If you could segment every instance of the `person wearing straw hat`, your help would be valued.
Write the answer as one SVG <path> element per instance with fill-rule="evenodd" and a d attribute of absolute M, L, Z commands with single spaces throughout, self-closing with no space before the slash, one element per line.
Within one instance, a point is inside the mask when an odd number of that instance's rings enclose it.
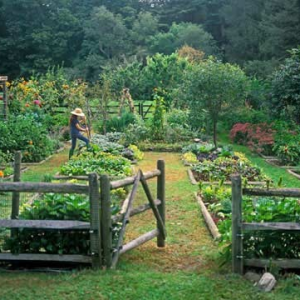
<path fill-rule="evenodd" d="M 85 115 L 82 110 L 83 109 L 77 108 L 75 110 L 71 112 L 71 116 L 69 121 L 70 127 L 70 132 L 72 144 L 69 153 L 69 159 L 71 158 L 74 153 L 76 146 L 77 139 L 81 140 L 85 143 L 88 148 L 89 146 L 89 139 L 82 135 L 81 132 L 87 132 L 88 134 L 88 128 L 84 128 L 80 126 L 79 120 L 78 117 L 86 118 L 85 117 Z"/>

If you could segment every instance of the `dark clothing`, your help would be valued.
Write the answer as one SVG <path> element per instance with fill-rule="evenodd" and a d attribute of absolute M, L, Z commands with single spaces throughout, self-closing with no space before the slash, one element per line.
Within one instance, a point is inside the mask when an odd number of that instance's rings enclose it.
<path fill-rule="evenodd" d="M 77 139 L 84 141 L 86 144 L 87 147 L 89 144 L 89 140 L 79 132 L 75 137 L 75 135 L 71 135 L 72 144 L 71 149 L 72 150 L 73 150 L 77 147 L 76 146 Z"/>
<path fill-rule="evenodd" d="M 79 129 L 75 126 L 78 124 L 79 126 L 79 122 L 78 119 L 72 119 L 70 123 L 70 133 L 71 137 L 77 137 L 78 134 L 80 134 L 80 130 L 77 130 Z"/>
<path fill-rule="evenodd" d="M 69 159 L 71 158 L 73 154 L 76 147 L 77 139 L 82 140 L 84 143 L 85 141 L 86 146 L 89 147 L 89 139 L 82 135 L 80 131 L 76 126 L 80 126 L 79 124 L 79 120 L 76 118 L 70 120 L 70 132 L 72 144 L 71 147 L 69 154 Z"/>

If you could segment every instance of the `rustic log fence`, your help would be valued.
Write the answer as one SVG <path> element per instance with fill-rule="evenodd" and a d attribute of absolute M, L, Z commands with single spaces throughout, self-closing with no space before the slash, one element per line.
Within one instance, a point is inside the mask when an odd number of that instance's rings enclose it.
<path fill-rule="evenodd" d="M 243 222 L 242 207 L 242 195 L 261 196 L 297 197 L 300 197 L 300 189 L 271 189 L 249 188 L 242 188 L 242 184 L 240 175 L 233 175 L 232 178 L 232 268 L 234 273 L 243 274 L 244 266 L 258 267 L 267 268 L 270 264 L 278 266 L 279 268 L 292 269 L 300 269 L 300 259 L 284 259 L 284 258 L 275 260 L 265 259 L 245 259 L 243 255 L 243 232 L 246 231 L 274 230 L 289 231 L 300 231 L 300 223 L 292 222 L 271 222 L 247 223 Z"/>
<path fill-rule="evenodd" d="M 19 228 L 73 231 L 76 230 L 85 230 L 90 232 L 90 255 L 58 254 L 34 253 L 22 253 L 18 254 L 6 253 L 0 253 L 0 261 L 42 261 L 87 263 L 91 264 L 94 269 L 111 268 L 115 268 L 119 259 L 120 255 L 156 237 L 157 237 L 157 247 L 164 247 L 166 235 L 165 224 L 165 169 L 163 160 L 158 161 L 156 170 L 144 174 L 140 169 L 137 175 L 120 180 L 110 182 L 109 177 L 105 175 L 89 174 L 88 179 L 88 185 L 64 183 L 44 183 L 20 182 L 20 173 L 19 173 L 21 157 L 20 153 L 16 153 L 15 160 L 15 171 L 14 182 L 4 182 L 0 183 L 0 192 L 13 192 L 12 201 L 11 216 L 10 220 L 4 219 L 0 220 L 0 229 L 11 229 L 13 235 Z M 19 220 L 19 197 L 21 192 L 40 193 L 61 193 L 84 194 L 89 196 L 90 210 L 90 218 L 89 222 L 56 220 Z M 123 242 L 125 230 L 131 216 L 139 214 L 151 208 L 157 220 L 157 228 L 147 233 L 123 246 Z M 125 213 L 111 217 L 111 207 L 110 194 L 111 190 L 126 186 L 133 185 L 126 208 Z M 138 183 L 141 182 L 149 202 L 132 210 L 132 204 L 135 199 Z M 116 249 L 113 249 L 112 240 L 112 224 L 117 222 L 122 222 Z M 157 176 L 157 199 L 154 200 L 148 187 L 147 180 Z"/>
<path fill-rule="evenodd" d="M 153 104 L 151 103 L 145 103 L 142 101 L 140 102 L 136 101 L 135 105 L 134 103 L 135 110 L 143 119 L 147 119 L 148 117 L 151 113 L 153 108 Z M 118 115 L 120 105 L 118 104 L 109 104 L 107 107 L 107 113 L 110 115 Z M 57 107 L 53 108 L 54 112 L 57 113 L 65 113 L 68 107 L 64 106 L 60 106 L 62 107 Z M 97 115 L 99 114 L 99 110 L 98 106 L 94 106 L 90 105 L 89 107 L 92 115 Z"/>

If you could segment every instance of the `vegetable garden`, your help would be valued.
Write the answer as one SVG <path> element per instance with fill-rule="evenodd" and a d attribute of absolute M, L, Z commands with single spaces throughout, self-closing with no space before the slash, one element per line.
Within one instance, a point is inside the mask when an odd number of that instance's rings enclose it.
<path fill-rule="evenodd" d="M 100 81 L 88 84 L 81 80 L 71 80 L 60 68 L 49 70 L 47 74 L 32 76 L 29 80 L 21 79 L 6 83 L 9 113 L 8 119 L 0 124 L 1 206 L 1 246 L 0 261 L 6 261 L 6 267 L 14 266 L 16 261 L 40 261 L 88 263 L 95 268 L 115 268 L 121 254 L 149 242 L 156 249 L 151 240 L 157 236 L 157 246 L 164 248 L 166 236 L 165 217 L 165 199 L 168 208 L 168 194 L 165 198 L 164 165 L 160 159 L 156 170 L 143 173 L 139 168 L 145 155 L 142 150 L 159 150 L 163 157 L 163 151 L 181 152 L 181 157 L 194 184 L 184 188 L 190 193 L 196 191 L 201 208 L 215 233 L 215 241 L 221 249 L 219 257 L 228 266 L 232 261 L 233 271 L 242 274 L 244 266 L 271 269 L 276 265 L 283 269 L 292 269 L 291 263 L 282 259 L 299 260 L 299 245 L 296 232 L 286 232 L 290 229 L 298 231 L 299 215 L 298 178 L 293 181 L 284 167 L 297 171 L 299 167 L 299 134 L 296 121 L 293 116 L 289 118 L 274 116 L 265 123 L 255 121 L 263 108 L 255 110 L 245 100 L 249 95 L 249 88 L 254 80 L 247 77 L 240 67 L 228 64 L 211 57 L 194 63 L 176 53 L 169 56 L 157 55 L 148 59 L 147 66 L 133 65 L 103 74 Z M 46 159 L 62 147 L 69 147 L 68 119 L 70 111 L 79 106 L 86 110 L 87 118 L 86 123 L 81 125 L 91 128 L 90 147 L 79 145 L 75 156 L 58 166 L 59 173 L 43 174 L 43 179 L 33 183 L 21 180 L 28 172 L 21 174 L 21 166 L 25 164 L 31 168 L 37 163 Z M 120 96 L 124 83 L 122 75 L 128 78 L 128 87 L 136 86 L 133 95 L 146 99 L 151 98 L 151 114 L 146 118 L 141 110 L 132 113 L 132 107 L 121 106 L 111 115 L 108 109 Z M 150 209 L 156 225 L 154 230 L 146 214 L 144 226 L 146 233 L 136 235 L 131 239 L 131 233 L 126 231 L 130 216 L 137 215 Z M 283 175 L 278 176 L 265 167 L 260 167 L 253 163 L 253 157 L 273 164 Z M 229 188 L 233 173 L 241 176 L 239 190 Z M 286 186 L 295 188 L 296 193 L 292 199 L 280 189 Z M 146 196 L 147 203 L 136 200 L 138 207 L 132 207 L 137 193 L 141 199 Z M 263 192 L 253 192 L 259 185 L 259 191 L 275 192 L 269 200 Z M 158 177 L 157 187 L 146 180 Z M 131 75 L 136 73 L 138 68 L 142 74 L 135 80 Z M 136 191 L 140 182 L 145 195 Z M 22 163 L 14 154 L 22 152 Z M 243 187 L 243 201 L 235 196 L 241 194 Z M 272 232 L 260 231 L 261 227 Z M 238 205 L 240 215 L 235 214 Z M 182 223 L 177 221 L 176 226 L 181 227 Z M 14 182 L 8 181 L 11 174 Z M 63 106 L 62 113 L 56 113 Z M 184 215 L 187 211 L 177 211 Z"/>

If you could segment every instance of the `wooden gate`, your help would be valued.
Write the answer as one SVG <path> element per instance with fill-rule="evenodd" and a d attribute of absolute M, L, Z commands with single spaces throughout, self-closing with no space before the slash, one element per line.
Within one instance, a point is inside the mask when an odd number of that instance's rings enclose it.
<path fill-rule="evenodd" d="M 165 171 L 164 161 L 161 160 L 157 162 L 157 169 L 153 171 L 145 173 L 139 170 L 136 176 L 116 181 L 110 182 L 109 177 L 105 175 L 100 176 L 100 182 L 97 174 L 91 174 L 87 177 L 88 181 L 88 185 L 73 184 L 65 183 L 42 183 L 20 182 L 20 168 L 21 156 L 18 152 L 15 157 L 15 167 L 14 182 L 4 182 L 0 183 L 0 192 L 13 192 L 12 201 L 11 220 L 0 219 L 0 229 L 11 229 L 12 232 L 22 228 L 37 230 L 39 229 L 72 231 L 77 230 L 85 230 L 90 232 L 90 255 L 83 255 L 65 254 L 67 255 L 36 253 L 21 253 L 17 254 L 7 253 L 0 253 L 0 261 L 50 261 L 84 263 L 91 263 L 94 269 L 109 268 L 115 268 L 119 259 L 120 255 L 156 237 L 157 237 L 157 247 L 164 247 L 166 235 L 165 224 Z M 43 193 L 62 193 L 85 194 L 89 196 L 90 208 L 90 222 L 57 220 L 18 220 L 20 192 Z M 123 246 L 124 233 L 130 217 L 141 213 L 151 208 L 157 220 L 157 228 L 145 234 Z M 126 186 L 133 185 L 124 213 L 111 217 L 111 209 L 110 194 L 111 190 Z M 132 204 L 136 196 L 136 191 L 140 181 L 149 202 L 132 210 Z M 112 241 L 112 224 L 118 222 L 123 222 L 119 234 L 117 246 L 113 248 Z M 147 179 L 157 177 L 157 200 L 153 199 L 148 186 Z"/>

